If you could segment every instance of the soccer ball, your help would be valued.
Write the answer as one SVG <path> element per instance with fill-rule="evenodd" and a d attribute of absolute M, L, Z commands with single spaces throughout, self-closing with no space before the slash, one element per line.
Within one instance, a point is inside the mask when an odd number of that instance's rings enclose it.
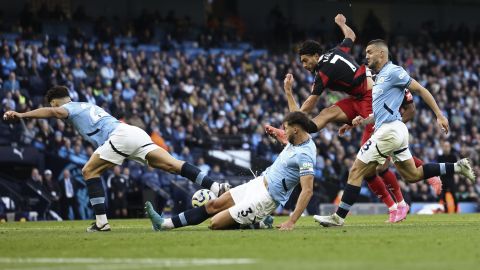
<path fill-rule="evenodd" d="M 216 199 L 216 198 L 215 194 L 211 191 L 207 189 L 201 189 L 197 191 L 196 191 L 192 197 L 192 206 L 195 207 L 199 207 L 205 205 L 209 200 Z"/>

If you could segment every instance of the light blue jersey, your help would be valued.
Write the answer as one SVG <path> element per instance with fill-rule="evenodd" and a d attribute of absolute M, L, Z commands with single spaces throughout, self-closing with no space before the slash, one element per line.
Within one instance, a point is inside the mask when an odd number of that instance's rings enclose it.
<path fill-rule="evenodd" d="M 66 120 L 69 123 L 79 132 L 84 139 L 92 143 L 95 147 L 99 147 L 106 141 L 107 141 L 110 135 L 117 127 L 121 122 L 106 112 L 101 108 L 93 104 L 81 102 L 70 102 L 60 106 L 68 110 L 68 116 Z"/>
<path fill-rule="evenodd" d="M 377 75 L 373 88 L 372 94 L 373 100 L 373 104 L 372 104 L 375 121 L 375 130 L 378 130 L 382 124 L 402 119 L 399 109 L 404 99 L 405 93 L 404 89 L 408 87 L 412 79 L 405 70 L 401 67 L 393 64 L 389 61 L 380 71 Z"/>
<path fill-rule="evenodd" d="M 288 200 L 293 190 L 300 181 L 300 176 L 310 175 L 314 175 L 314 169 L 316 161 L 316 146 L 311 138 L 305 142 L 295 146 L 289 143 L 282 151 L 273 164 L 264 171 L 263 174 L 267 179 L 268 183 L 268 190 L 273 199 L 279 204 L 284 205 Z"/>

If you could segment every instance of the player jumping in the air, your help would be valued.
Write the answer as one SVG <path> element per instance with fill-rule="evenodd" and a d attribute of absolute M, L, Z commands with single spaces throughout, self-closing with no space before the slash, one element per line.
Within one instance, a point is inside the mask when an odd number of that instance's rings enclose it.
<path fill-rule="evenodd" d="M 96 222 L 87 228 L 87 232 L 104 231 L 110 231 L 111 229 L 106 216 L 105 193 L 100 177 L 103 172 L 116 165 L 121 165 L 125 159 L 130 159 L 144 163 L 171 173 L 179 174 L 197 183 L 218 195 L 229 189 L 228 184 L 222 184 L 215 182 L 193 165 L 173 158 L 168 152 L 153 143 L 149 135 L 141 129 L 121 122 L 96 105 L 82 102 L 73 102 L 69 96 L 68 88 L 62 86 L 55 86 L 47 92 L 46 98 L 51 107 L 46 107 L 23 113 L 8 110 L 4 115 L 4 120 L 15 120 L 25 118 L 53 118 L 64 119 L 74 127 L 85 140 L 98 147 L 83 168 L 82 173 L 87 185 L 88 192 L 96 217 Z"/>
<path fill-rule="evenodd" d="M 307 41 L 303 43 L 299 50 L 300 59 L 304 67 L 315 75 L 311 94 L 299 109 L 292 92 L 293 78 L 292 74 L 287 74 L 284 82 L 284 86 L 290 111 L 300 110 L 307 113 L 311 112 L 317 103 L 322 92 L 327 88 L 349 94 L 350 97 L 343 99 L 331 106 L 322 110 L 318 116 L 313 119 L 317 127 L 313 132 L 322 129 L 328 123 L 351 123 L 355 117 L 360 116 L 367 118 L 372 112 L 372 91 L 373 81 L 370 74 L 365 65 L 358 65 L 350 53 L 356 35 L 346 23 L 346 19 L 341 13 L 335 17 L 336 24 L 341 28 L 345 38 L 340 45 L 322 54 L 320 43 L 313 41 Z M 366 179 L 369 189 L 389 207 L 389 222 L 395 222 L 404 219 L 408 211 L 408 206 L 404 200 L 395 174 L 387 168 L 380 176 L 376 175 Z M 267 133 L 277 138 L 280 142 L 285 143 L 284 131 L 267 125 L 266 129 Z M 369 124 L 365 128 L 361 141 L 362 146 L 373 132 L 373 125 Z M 395 196 L 398 204 L 394 202 L 386 186 L 390 188 Z"/>
<path fill-rule="evenodd" d="M 294 188 L 300 183 L 302 190 L 297 201 L 296 207 L 289 219 L 278 227 L 282 230 L 291 230 L 305 209 L 313 193 L 314 169 L 316 158 L 316 147 L 308 132 L 310 119 L 303 112 L 291 112 L 283 119 L 288 143 L 271 166 L 266 169 L 260 176 L 246 183 L 231 189 L 216 199 L 208 201 L 206 205 L 188 210 L 176 216 L 166 219 L 155 211 L 148 201 L 145 206 L 146 213 L 151 220 L 154 231 L 165 230 L 199 224 L 212 216 L 210 229 L 233 229 L 243 226 L 256 225 L 275 210 L 278 205 L 284 205 L 288 200 Z"/>
<path fill-rule="evenodd" d="M 375 176 L 377 164 L 384 164 L 387 158 L 391 157 L 400 175 L 408 182 L 417 182 L 426 178 L 443 175 L 460 174 L 475 182 L 475 176 L 468 159 L 462 159 L 454 163 L 429 163 L 417 168 L 408 147 L 409 141 L 409 132 L 401 117 L 399 110 L 404 97 L 404 89 L 408 88 L 412 93 L 418 93 L 435 114 L 437 118 L 437 122 L 444 132 L 448 133 L 449 125 L 446 117 L 442 113 L 430 92 L 409 76 L 405 70 L 389 61 L 387 44 L 382 40 L 374 40 L 369 42 L 366 51 L 368 66 L 378 74 L 373 89 L 373 114 L 366 119 L 360 116 L 353 120 L 353 126 L 375 123 L 375 133 L 361 148 L 349 173 L 348 181 L 339 206 L 335 214 L 328 216 L 314 216 L 315 221 L 319 222 L 322 226 L 342 226 L 347 214 L 359 195 L 362 179 Z"/>

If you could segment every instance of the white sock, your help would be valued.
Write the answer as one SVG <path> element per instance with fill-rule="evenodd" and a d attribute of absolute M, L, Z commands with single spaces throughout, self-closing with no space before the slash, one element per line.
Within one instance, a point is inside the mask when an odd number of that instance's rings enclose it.
<path fill-rule="evenodd" d="M 406 206 L 406 202 L 403 200 L 397 204 L 399 205 L 397 206 L 405 207 Z"/>
<path fill-rule="evenodd" d="M 218 196 L 220 189 L 220 184 L 218 182 L 214 182 L 210 188 L 211 191 L 218 197 Z"/>
<path fill-rule="evenodd" d="M 161 226 L 162 228 L 167 229 L 172 229 L 176 227 L 174 225 L 171 218 L 167 218 L 169 219 L 164 219 L 164 221 Z"/>
<path fill-rule="evenodd" d="M 397 210 L 397 204 L 393 204 L 392 206 L 388 208 L 390 212 L 396 210 Z"/>
<path fill-rule="evenodd" d="M 455 173 L 459 173 L 461 169 L 460 170 L 460 166 L 456 163 L 454 163 L 454 171 Z"/>
<path fill-rule="evenodd" d="M 107 223 L 108 223 L 107 217 L 106 214 L 102 214 L 104 215 L 96 215 L 96 223 L 97 227 L 101 227 Z"/>

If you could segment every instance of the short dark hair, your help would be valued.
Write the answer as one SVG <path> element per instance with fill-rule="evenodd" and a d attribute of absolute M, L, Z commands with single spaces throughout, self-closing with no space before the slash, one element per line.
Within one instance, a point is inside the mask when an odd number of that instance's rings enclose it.
<path fill-rule="evenodd" d="M 69 97 L 69 92 L 67 87 L 58 85 L 59 86 L 55 86 L 48 90 L 47 94 L 46 95 L 47 102 L 50 103 L 53 99 Z"/>
<path fill-rule="evenodd" d="M 298 125 L 305 131 L 309 133 L 314 133 L 318 131 L 318 129 L 315 123 L 304 113 L 300 111 L 294 111 L 296 112 L 291 112 L 286 115 L 283 120 L 283 123 L 287 123 L 289 125 Z"/>
<path fill-rule="evenodd" d="M 301 56 L 302 55 L 311 55 L 318 54 L 320 55 L 322 50 L 321 49 L 321 45 L 317 42 L 313 40 L 307 40 L 301 44 L 298 50 L 298 54 Z"/>
<path fill-rule="evenodd" d="M 386 41 L 382 39 L 375 39 L 370 41 L 369 41 L 367 45 L 367 46 L 372 45 L 382 45 L 386 47 L 388 47 L 388 45 Z"/>

